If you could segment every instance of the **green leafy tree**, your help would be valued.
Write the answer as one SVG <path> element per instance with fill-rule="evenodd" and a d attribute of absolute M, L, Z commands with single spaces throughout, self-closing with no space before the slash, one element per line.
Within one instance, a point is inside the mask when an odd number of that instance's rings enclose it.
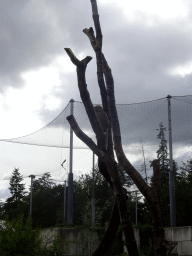
<path fill-rule="evenodd" d="M 176 203 L 177 221 L 177 225 L 180 226 L 191 226 L 192 224 L 191 216 L 192 216 L 192 167 L 192 159 L 189 159 L 186 163 L 182 163 L 182 165 L 180 168 L 181 172 L 177 175 L 176 182 Z"/>
<path fill-rule="evenodd" d="M 43 228 L 48 227 L 52 227 L 58 224 L 62 224 L 63 218 L 63 213 L 64 189 L 62 185 L 57 185 L 59 186 L 54 186 L 45 190 L 36 191 L 33 195 L 33 210 L 32 214 L 34 227 L 39 227 Z"/>
<path fill-rule="evenodd" d="M 51 178 L 51 174 L 49 172 L 45 172 L 47 173 L 44 173 L 42 177 L 33 181 L 33 192 L 43 190 L 49 189 L 55 184 L 52 180 Z"/>
<path fill-rule="evenodd" d="M 55 185 L 55 184 L 51 178 L 51 174 L 47 172 L 45 173 L 44 173 L 42 177 L 36 180 L 34 180 L 33 185 L 33 208 L 32 212 L 33 222 L 34 227 L 41 227 L 43 228 L 48 227 L 52 227 L 58 224 L 62 224 L 63 218 L 63 213 L 64 189 L 63 185 Z"/>
<path fill-rule="evenodd" d="M 37 231 L 33 232 L 31 228 L 31 220 L 32 219 L 28 218 L 26 224 L 24 224 L 23 217 L 24 216 L 20 215 L 14 220 L 10 222 L 6 217 L 5 221 L 4 228 L 1 227 L 0 234 L 0 255 L 4 256 L 8 256 L 10 255 L 14 256 L 19 255 L 35 255 L 36 251 L 36 247 L 38 247 L 37 242 L 38 244 L 37 237 Z"/>
<path fill-rule="evenodd" d="M 74 181 L 74 186 L 73 184 L 74 192 L 74 224 L 79 225 L 91 225 L 92 221 L 92 184 L 93 186 L 92 179 L 92 173 L 80 176 L 79 180 Z M 114 201 L 113 192 L 110 185 L 100 172 L 98 168 L 95 168 L 95 224 L 98 226 L 105 226 L 108 221 L 109 221 L 109 217 L 111 213 L 111 209 Z M 133 183 L 132 181 L 120 165 L 118 167 L 120 176 L 121 178 L 122 184 L 125 188 L 129 188 Z"/>
<path fill-rule="evenodd" d="M 15 220 L 9 221 L 6 217 L 4 227 L 0 226 L 0 255 L 3 256 L 37 256 L 35 255 L 42 256 L 53 256 L 51 255 L 61 256 L 64 254 L 64 250 L 62 246 L 61 240 L 57 236 L 55 239 L 52 246 L 47 247 L 40 237 L 40 230 L 32 230 L 32 221 L 29 216 L 25 221 L 23 215 L 19 215 Z M 43 238 L 46 240 L 46 237 Z"/>
<path fill-rule="evenodd" d="M 91 225 L 92 221 L 92 173 L 89 174 L 81 175 L 78 180 L 74 181 L 74 224 L 84 226 Z M 104 225 L 107 220 L 108 222 L 108 216 L 110 216 L 111 209 L 113 202 L 113 193 L 111 188 L 108 183 L 99 172 L 98 167 L 95 170 L 95 224 L 98 226 Z"/>

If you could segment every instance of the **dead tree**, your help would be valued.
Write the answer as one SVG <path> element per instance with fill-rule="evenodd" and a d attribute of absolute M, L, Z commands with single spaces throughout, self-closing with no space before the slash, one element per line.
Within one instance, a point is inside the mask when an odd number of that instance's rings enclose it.
<path fill-rule="evenodd" d="M 88 56 L 82 60 L 78 60 L 69 47 L 64 49 L 77 69 L 77 76 L 79 92 L 86 111 L 97 140 L 97 145 L 80 129 L 73 115 L 66 117 L 76 135 L 98 156 L 99 162 L 99 170 L 108 181 L 113 189 L 114 195 L 114 205 L 109 225 L 99 246 L 91 255 L 104 255 L 114 236 L 120 223 L 121 223 L 125 237 L 125 243 L 130 256 L 137 256 L 138 252 L 133 230 L 127 205 L 127 196 L 125 190 L 122 186 L 119 175 L 117 165 L 114 156 L 114 151 L 115 151 L 119 164 L 123 167 L 126 172 L 132 179 L 149 204 L 152 220 L 153 230 L 154 250 L 156 256 L 165 256 L 165 246 L 164 231 L 161 212 L 160 180 L 159 169 L 159 162 L 156 160 L 152 162 L 154 172 L 153 183 L 151 188 L 146 182 L 139 173 L 132 165 L 126 157 L 122 145 L 121 134 L 115 101 L 113 77 L 109 66 L 102 51 L 102 36 L 96 0 L 90 0 L 91 2 L 93 18 L 96 34 L 94 32 L 93 28 L 85 28 L 83 31 L 89 39 L 93 49 L 95 51 L 97 63 L 97 73 L 98 83 L 100 90 L 102 105 L 104 111 L 108 117 L 108 133 L 107 137 L 108 141 L 106 148 L 106 133 L 103 128 L 92 103 L 87 87 L 85 74 L 87 65 L 91 60 L 92 58 Z M 113 138 L 112 135 L 111 129 L 113 132 Z"/>

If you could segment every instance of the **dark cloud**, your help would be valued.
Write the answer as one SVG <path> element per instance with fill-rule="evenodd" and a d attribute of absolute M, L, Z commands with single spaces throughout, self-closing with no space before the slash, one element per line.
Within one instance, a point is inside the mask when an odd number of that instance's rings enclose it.
<path fill-rule="evenodd" d="M 147 22 L 147 17 L 143 12 L 138 12 L 138 18 L 133 23 L 126 15 L 121 13 L 121 9 L 117 6 L 113 5 L 102 5 L 98 2 L 100 17 L 104 38 L 103 50 L 112 69 L 115 81 L 117 103 L 137 102 L 154 99 L 165 96 L 176 89 L 183 88 L 184 79 L 178 76 L 170 75 L 169 70 L 179 65 L 183 65 L 191 61 L 192 51 L 192 41 L 191 30 L 189 20 L 180 18 L 164 20 L 158 17 L 154 18 L 154 24 L 149 26 Z M 84 53 L 83 56 L 92 55 L 94 58 L 89 65 L 87 72 L 88 85 L 94 102 L 100 102 L 96 79 L 95 61 L 95 57 L 88 40 L 82 31 L 86 27 L 93 26 L 90 3 L 84 0 L 78 1 L 70 0 L 72 1 L 27 1 L 24 5 L 22 1 L 1 1 L 1 33 L 0 37 L 1 43 L 0 80 L 2 93 L 8 86 L 17 87 L 25 86 L 21 76 L 25 72 L 47 66 L 58 56 L 65 55 L 63 47 L 69 47 L 73 50 L 75 54 Z M 52 92 L 54 96 L 62 99 L 65 104 L 72 98 L 79 100 L 79 94 L 77 88 L 76 74 L 66 74 L 63 66 L 63 72 L 59 71 L 61 80 L 65 77 L 65 82 L 61 85 L 60 94 Z M 41 117 L 47 110 L 47 116 L 49 110 L 42 103 L 42 108 Z"/>
<path fill-rule="evenodd" d="M 0 24 L 1 33 L 0 37 L 1 45 L 0 49 L 1 55 L 0 67 L 1 73 L 0 77 L 1 85 L 1 90 L 5 89 L 7 86 L 18 87 L 23 85 L 21 74 L 26 71 L 33 69 L 37 69 L 43 66 L 49 65 L 52 60 L 58 55 L 64 54 L 63 48 L 70 45 L 72 47 L 77 44 L 81 44 L 81 40 L 82 32 L 76 29 L 81 22 L 82 11 L 78 16 L 78 7 L 80 4 L 74 4 L 74 1 L 29 1 L 24 3 L 21 1 L 5 1 L 5 0 L 0 3 L 1 26 Z M 83 23 L 81 29 L 83 28 Z"/>
<path fill-rule="evenodd" d="M 173 75 L 169 72 L 179 65 L 185 65 L 191 61 L 192 51 L 192 36 L 190 24 L 190 16 L 182 18 L 164 19 L 164 20 L 159 17 L 150 17 L 153 21 L 152 25 L 148 25 L 148 16 L 140 11 L 137 12 L 138 17 L 132 22 L 127 15 L 123 13 L 119 6 L 102 4 L 98 1 L 99 10 L 104 39 L 103 42 L 103 49 L 114 76 L 116 96 L 116 103 L 130 103 L 139 102 L 166 97 L 167 94 L 176 95 L 183 92 L 185 87 L 190 91 L 191 81 L 191 74 L 184 78 L 178 75 Z M 0 13 L 1 17 L 1 33 L 0 37 L 1 43 L 0 79 L 2 92 L 10 86 L 19 88 L 25 85 L 21 75 L 30 70 L 37 70 L 41 67 L 49 66 L 57 56 L 66 56 L 63 47 L 70 47 L 78 56 L 81 52 L 82 56 L 90 55 L 94 58 L 89 64 L 87 68 L 87 85 L 94 103 L 100 103 L 100 94 L 98 88 L 96 75 L 95 56 L 88 40 L 82 30 L 93 25 L 90 3 L 85 0 L 77 1 L 73 0 L 67 1 L 52 1 L 48 0 L 40 1 L 29 1 L 27 2 L 10 0 L 10 1 L 3 0 L 1 3 Z M 58 88 L 54 86 L 50 93 L 52 97 L 61 102 L 58 109 L 51 110 L 46 104 L 47 94 L 42 95 L 42 100 L 37 112 L 43 123 L 47 123 L 59 114 L 60 110 L 65 108 L 71 98 L 77 100 L 81 100 L 78 91 L 76 73 L 66 71 L 67 67 L 62 70 L 58 70 L 61 84 Z M 188 7 L 191 13 L 190 2 L 184 1 Z"/>

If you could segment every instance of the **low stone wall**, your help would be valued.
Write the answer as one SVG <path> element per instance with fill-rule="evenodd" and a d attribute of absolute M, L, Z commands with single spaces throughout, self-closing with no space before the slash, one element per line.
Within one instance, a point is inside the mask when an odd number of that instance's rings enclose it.
<path fill-rule="evenodd" d="M 178 255 L 179 256 L 192 256 L 192 227 L 190 226 L 185 226 L 183 227 L 175 227 L 165 228 L 165 237 L 166 241 L 171 242 L 176 242 L 178 243 L 174 250 L 170 253 L 172 254 L 177 253 Z"/>
<path fill-rule="evenodd" d="M 69 256 L 84 255 L 90 255 L 91 252 L 95 249 L 99 242 L 98 236 L 96 232 L 92 232 L 88 230 L 84 229 L 80 230 L 73 228 L 54 228 L 52 229 L 45 229 L 41 231 L 40 236 L 43 240 L 43 245 L 46 246 L 51 246 L 56 236 L 60 236 L 62 238 L 64 247 L 65 253 L 64 255 Z"/>

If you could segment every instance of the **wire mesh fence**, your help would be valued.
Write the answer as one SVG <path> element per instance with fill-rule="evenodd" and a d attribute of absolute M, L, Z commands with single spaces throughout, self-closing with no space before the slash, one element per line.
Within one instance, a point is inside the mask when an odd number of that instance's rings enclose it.
<path fill-rule="evenodd" d="M 7 166 L 7 162 L 12 163 L 24 170 L 27 175 L 32 173 L 36 174 L 48 171 L 55 173 L 55 177 L 64 179 L 67 174 L 69 159 L 70 135 L 70 128 L 66 118 L 70 113 L 70 104 L 68 104 L 64 110 L 50 123 L 41 129 L 29 135 L 23 137 L 3 140 L 0 140 L 0 146 L 2 149 L 2 164 L 1 169 Z M 148 176 L 150 176 L 150 161 L 157 157 L 156 153 L 160 142 L 157 138 L 159 124 L 162 123 L 167 129 L 165 136 L 168 142 L 168 99 L 166 97 L 160 99 L 146 102 L 131 104 L 118 104 L 117 108 L 121 130 L 123 146 L 126 154 L 128 158 L 135 167 L 145 175 L 144 168 L 147 169 Z M 185 162 L 191 157 L 192 147 L 192 95 L 186 96 L 172 96 L 171 101 L 172 132 L 173 148 L 173 159 L 180 165 L 182 161 Z M 74 147 L 73 160 L 73 171 L 75 176 L 78 176 L 79 174 L 91 171 L 92 165 L 92 152 L 74 135 L 73 149 Z M 95 141 L 95 136 L 91 128 L 84 106 L 81 102 L 74 102 L 74 115 L 81 129 L 91 138 Z M 60 167 L 64 159 L 66 159 L 65 171 Z"/>

